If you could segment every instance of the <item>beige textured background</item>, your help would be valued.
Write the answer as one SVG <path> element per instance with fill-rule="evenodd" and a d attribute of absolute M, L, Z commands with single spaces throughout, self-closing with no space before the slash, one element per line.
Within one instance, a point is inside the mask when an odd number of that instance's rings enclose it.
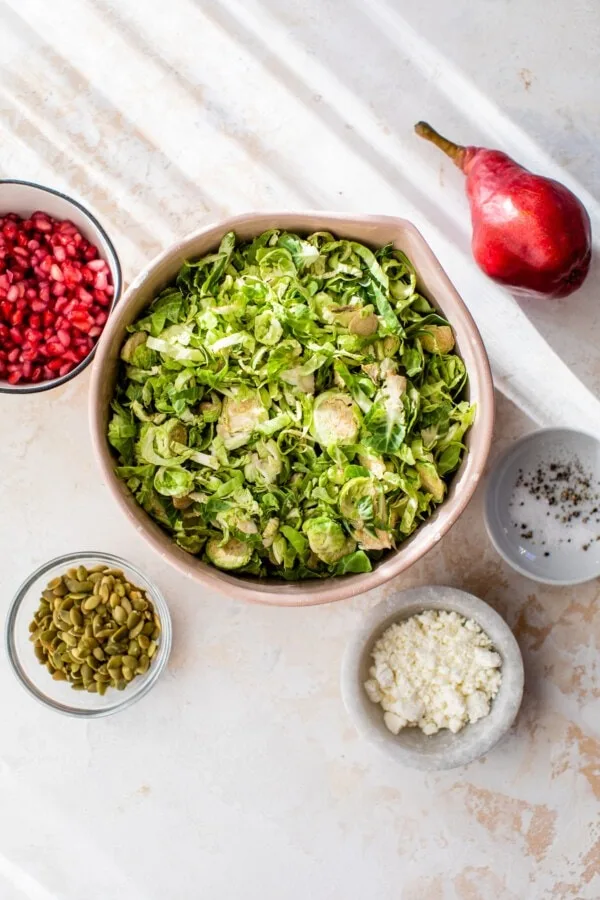
<path fill-rule="evenodd" d="M 600 712 L 598 583 L 562 590 L 541 587 L 513 573 L 498 559 L 484 535 L 480 493 L 450 535 L 396 586 L 334 606 L 302 610 L 250 608 L 208 593 L 163 567 L 122 519 L 99 481 L 86 431 L 87 373 L 60 391 L 18 400 L 0 395 L 0 605 L 4 611 L 20 580 L 45 558 L 77 548 L 97 547 L 130 557 L 157 579 L 171 601 L 176 639 L 169 670 L 148 699 L 119 717 L 88 724 L 66 720 L 38 707 L 19 687 L 0 657 L 0 900 L 148 900 L 218 898 L 433 900 L 597 900 L 600 896 Z M 565 362 L 592 392 L 600 385 L 597 271 L 572 304 L 532 305 L 526 312 L 561 357 L 548 357 L 537 342 L 526 360 L 516 327 L 502 343 L 513 308 L 473 272 L 468 260 L 464 201 L 458 173 L 414 146 L 409 128 L 424 112 L 460 134 L 511 142 L 527 161 L 549 160 L 592 197 L 600 186 L 597 150 L 600 122 L 596 99 L 600 18 L 595 2 L 547 2 L 541 23 L 538 0 L 409 4 L 376 0 L 367 7 L 339 0 L 239 0 L 138 0 L 15 0 L 0 3 L 0 177 L 30 178 L 73 193 L 98 214 L 116 242 L 127 278 L 177 236 L 223 214 L 257 207 L 306 206 L 411 214 L 430 238 L 489 335 L 501 381 L 560 420 L 591 396 L 572 391 L 558 403 L 531 389 L 532 370 L 541 373 L 550 397 Z M 431 581 L 465 587 L 491 603 L 511 623 L 525 656 L 527 688 L 523 709 L 510 737 L 485 759 L 461 771 L 430 775 L 398 769 L 358 740 L 342 709 L 337 679 L 344 644 L 361 617 L 386 591 Z M 493 105 L 477 125 L 443 93 L 454 68 Z M 496 453 L 534 425 L 509 401 L 499 396 Z M 409 32 L 426 36 L 436 65 L 424 72 L 425 48 Z"/>

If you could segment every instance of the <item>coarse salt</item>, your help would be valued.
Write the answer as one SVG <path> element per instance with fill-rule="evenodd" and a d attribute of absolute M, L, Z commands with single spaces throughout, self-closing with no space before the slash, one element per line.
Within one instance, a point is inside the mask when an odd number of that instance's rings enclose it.
<path fill-rule="evenodd" d="M 473 723 L 489 714 L 491 702 L 498 692 L 501 682 L 501 660 L 490 639 L 475 622 L 452 611 L 427 610 L 389 627 L 377 642 L 372 652 L 373 663 L 364 686 L 369 699 L 383 707 L 386 727 L 396 735 L 405 727 L 417 726 L 426 734 L 433 734 L 444 728 L 456 733 L 468 723 Z"/>

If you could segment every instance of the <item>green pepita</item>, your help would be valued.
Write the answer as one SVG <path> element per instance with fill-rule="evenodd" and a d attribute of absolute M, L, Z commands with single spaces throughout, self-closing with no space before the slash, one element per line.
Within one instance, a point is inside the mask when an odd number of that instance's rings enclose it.
<path fill-rule="evenodd" d="M 129 682 L 147 671 L 156 652 L 160 631 L 160 622 L 153 605 L 144 592 L 128 581 L 121 570 L 101 564 L 88 569 L 84 564 L 70 569 L 62 576 L 53 578 L 42 592 L 38 607 L 28 627 L 29 635 L 37 660 L 44 665 L 55 681 L 69 681 L 73 689 L 104 694 L 109 687 L 124 690 Z"/>
<path fill-rule="evenodd" d="M 100 603 L 100 596 L 92 595 L 82 602 L 82 610 L 86 612 L 90 612 L 97 608 Z"/>
<path fill-rule="evenodd" d="M 119 625 L 123 625 L 127 620 L 127 614 L 125 610 L 124 610 L 122 606 L 118 606 L 113 609 L 112 616 Z"/>

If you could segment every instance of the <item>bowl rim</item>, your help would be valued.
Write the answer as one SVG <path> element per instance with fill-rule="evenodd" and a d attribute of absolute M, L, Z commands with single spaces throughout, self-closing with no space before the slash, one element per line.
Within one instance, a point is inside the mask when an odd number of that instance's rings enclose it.
<path fill-rule="evenodd" d="M 473 317 L 424 237 L 410 221 L 397 216 L 290 209 L 284 210 L 258 210 L 213 221 L 186 235 L 156 256 L 133 280 L 124 295 L 118 314 L 110 318 L 98 343 L 98 351 L 92 371 L 89 395 L 89 420 L 94 453 L 105 482 L 120 508 L 145 540 L 165 560 L 183 574 L 221 593 L 251 602 L 287 606 L 315 605 L 348 598 L 375 588 L 398 575 L 433 547 L 458 519 L 470 500 L 482 476 L 491 445 L 494 419 L 494 389 L 488 356 Z M 415 559 L 403 552 L 404 544 L 370 573 L 304 582 L 265 581 L 264 585 L 214 569 L 196 558 L 194 567 L 183 556 L 190 557 L 168 539 L 171 546 L 167 548 L 150 520 L 143 523 L 127 500 L 125 491 L 114 475 L 114 462 L 104 433 L 100 400 L 104 366 L 109 355 L 111 337 L 120 327 L 129 303 L 157 270 L 176 257 L 184 258 L 194 254 L 193 244 L 208 237 L 214 245 L 228 231 L 243 227 L 257 233 L 280 222 L 280 227 L 305 227 L 291 224 L 298 219 L 307 220 L 306 228 L 351 232 L 354 226 L 390 227 L 406 231 L 419 243 L 421 256 L 443 282 L 454 307 L 454 322 L 460 318 L 462 334 L 470 341 L 474 359 L 468 373 L 471 378 L 476 375 L 480 393 L 480 405 L 473 428 L 477 428 L 478 444 L 470 448 L 465 464 L 472 472 L 452 499 L 452 509 L 431 531 Z"/>
<path fill-rule="evenodd" d="M 470 592 L 448 585 L 436 584 L 416 586 L 399 591 L 379 602 L 361 619 L 344 650 L 340 672 L 340 690 L 345 709 L 359 735 L 389 758 L 406 766 L 425 771 L 442 771 L 465 766 L 489 753 L 507 733 L 515 721 L 522 703 L 525 677 L 522 651 L 508 623 L 490 604 Z M 466 618 L 472 618 L 493 641 L 490 628 L 502 633 L 505 644 L 502 649 L 503 667 L 507 664 L 508 651 L 510 670 L 503 668 L 503 685 L 510 671 L 511 683 L 505 690 L 513 689 L 513 693 L 505 701 L 505 714 L 476 746 L 455 752 L 455 760 L 446 761 L 442 753 L 435 756 L 422 755 L 416 750 L 404 747 L 391 732 L 384 737 L 374 728 L 371 716 L 364 710 L 377 707 L 368 698 L 360 680 L 360 668 L 365 655 L 390 624 L 407 619 L 428 609 L 453 611 Z M 468 601 L 471 610 L 464 612 L 463 601 Z M 495 699 L 489 715 L 493 715 Z M 446 596 L 437 598 L 444 591 Z M 460 734 L 467 733 L 468 726 Z"/>
<path fill-rule="evenodd" d="M 497 517 L 492 514 L 493 495 L 511 459 L 527 444 L 533 444 L 543 435 L 565 433 L 592 440 L 600 447 L 600 439 L 591 431 L 564 426 L 548 426 L 531 431 L 511 443 L 495 460 L 487 478 L 483 508 L 484 521 L 489 539 L 497 553 L 514 571 L 527 578 L 538 583 L 559 587 L 573 586 L 588 583 L 600 577 L 600 568 L 593 574 L 578 578 L 557 579 L 543 576 L 532 572 L 519 564 L 517 560 L 506 552 L 499 540 L 495 523 Z"/>
<path fill-rule="evenodd" d="M 158 586 L 134 564 L 122 557 L 101 551 L 75 551 L 52 558 L 35 569 L 21 584 L 13 596 L 6 617 L 4 631 L 4 648 L 12 670 L 20 685 L 42 705 L 67 716 L 84 719 L 101 718 L 111 715 L 131 706 L 149 692 L 163 672 L 169 658 L 172 644 L 172 622 L 167 602 Z M 149 585 L 151 597 L 156 606 L 161 622 L 161 638 L 155 664 L 150 667 L 148 676 L 138 688 L 130 693 L 126 691 L 119 692 L 121 699 L 109 706 L 93 709 L 76 708 L 51 698 L 40 690 L 31 682 L 20 661 L 15 642 L 15 630 L 17 615 L 24 600 L 35 581 L 57 565 L 67 566 L 81 559 L 92 559 L 126 568 Z"/>
<path fill-rule="evenodd" d="M 12 184 L 30 187 L 61 198 L 75 207 L 86 216 L 105 241 L 112 256 L 112 263 L 108 260 L 114 283 L 114 292 L 111 304 L 108 310 L 107 323 L 122 294 L 123 282 L 121 263 L 113 243 L 105 229 L 91 211 L 79 201 L 59 190 L 31 181 L 16 179 L 0 179 L 0 186 L 4 184 Z M 34 384 L 10 385 L 4 380 L 0 379 L 0 393 L 9 394 L 27 394 L 38 393 L 56 388 L 66 383 L 81 373 L 92 361 L 99 343 L 96 343 L 89 354 L 73 369 L 65 375 L 57 378 Z"/>

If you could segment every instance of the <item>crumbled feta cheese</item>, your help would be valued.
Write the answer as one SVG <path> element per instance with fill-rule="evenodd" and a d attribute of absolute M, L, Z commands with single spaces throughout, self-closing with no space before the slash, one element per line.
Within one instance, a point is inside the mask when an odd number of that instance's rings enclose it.
<path fill-rule="evenodd" d="M 370 700 L 383 706 L 385 726 L 396 735 L 404 727 L 418 726 L 425 734 L 434 734 L 445 727 L 455 734 L 468 723 L 473 723 L 489 714 L 491 702 L 498 692 L 501 682 L 501 657 L 494 649 L 490 639 L 473 620 L 467 620 L 455 612 L 428 610 L 399 623 L 391 625 L 377 642 L 372 653 L 373 663 L 364 686 Z"/>

